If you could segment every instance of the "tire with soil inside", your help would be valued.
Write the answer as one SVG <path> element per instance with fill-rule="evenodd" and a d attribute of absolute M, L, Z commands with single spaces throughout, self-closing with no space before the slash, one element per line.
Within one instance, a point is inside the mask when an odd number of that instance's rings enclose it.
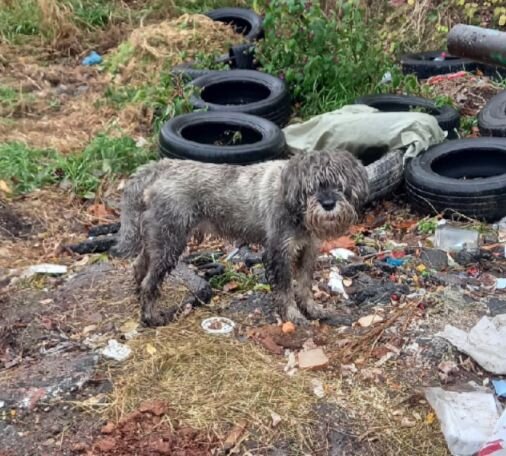
<path fill-rule="evenodd" d="M 478 115 L 478 127 L 482 136 L 506 137 L 506 91 L 503 91 L 491 98 Z"/>
<path fill-rule="evenodd" d="M 408 54 L 401 57 L 401 66 L 403 74 L 414 74 L 420 79 L 426 79 L 432 76 L 453 73 L 460 71 L 475 71 L 479 66 L 478 62 L 466 58 L 462 58 L 446 54 L 445 58 L 441 60 L 435 60 L 440 57 L 444 51 L 431 51 Z"/>
<path fill-rule="evenodd" d="M 409 111 L 413 109 L 419 109 L 435 117 L 441 129 L 448 132 L 448 137 L 453 138 L 457 137 L 456 131 L 460 125 L 460 115 L 452 106 L 444 106 L 438 107 L 434 101 L 420 97 L 399 95 L 387 94 L 381 95 L 371 95 L 358 98 L 354 104 L 364 104 L 385 112 L 402 112 Z"/>
<path fill-rule="evenodd" d="M 194 109 L 222 112 L 234 112 L 254 115 L 268 119 L 282 127 L 287 124 L 291 114 L 290 96 L 285 83 L 280 79 L 262 72 L 251 70 L 233 70 L 224 72 L 211 73 L 195 79 L 191 83 L 200 93 L 191 95 L 190 101 Z"/>
<path fill-rule="evenodd" d="M 197 112 L 176 117 L 164 124 L 161 130 L 159 138 L 159 149 L 161 157 L 187 159 L 210 163 L 249 164 L 269 160 L 282 158 L 286 151 L 286 145 L 283 133 L 276 125 L 268 120 L 247 114 L 230 112 Z"/>
<path fill-rule="evenodd" d="M 506 140 L 499 138 L 477 138 L 446 142 L 431 148 L 408 163 L 405 176 L 407 195 L 413 206 L 422 212 L 431 212 L 438 213 L 449 210 L 465 216 L 487 221 L 495 221 L 506 215 L 506 146 Z"/>
<path fill-rule="evenodd" d="M 229 24 L 235 28 L 236 32 L 242 34 L 247 40 L 252 41 L 261 39 L 263 35 L 263 18 L 250 9 L 242 8 L 225 7 L 213 10 L 205 13 L 211 19 Z"/>

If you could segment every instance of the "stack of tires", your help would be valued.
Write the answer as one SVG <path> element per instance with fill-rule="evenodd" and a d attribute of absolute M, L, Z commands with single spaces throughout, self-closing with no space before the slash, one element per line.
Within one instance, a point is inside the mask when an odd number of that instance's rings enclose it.
<path fill-rule="evenodd" d="M 211 163 L 248 164 L 280 158 L 284 155 L 286 148 L 285 138 L 281 129 L 287 124 L 291 114 L 291 102 L 286 84 L 280 79 L 254 69 L 251 53 L 254 41 L 262 37 L 262 18 L 249 9 L 235 8 L 222 8 L 206 13 L 210 18 L 233 25 L 239 33 L 243 33 L 249 44 L 232 47 L 228 57 L 237 63 L 228 71 L 194 70 L 183 70 L 194 89 L 190 101 L 195 112 L 175 117 L 161 128 L 159 142 L 160 155 L 164 157 L 194 160 Z"/>

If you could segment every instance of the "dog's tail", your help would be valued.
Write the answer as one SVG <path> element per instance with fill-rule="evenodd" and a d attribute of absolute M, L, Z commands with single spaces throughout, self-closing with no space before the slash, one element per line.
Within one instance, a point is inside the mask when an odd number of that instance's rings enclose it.
<path fill-rule="evenodd" d="M 130 257 L 138 254 L 141 249 L 141 224 L 142 214 L 146 208 L 144 200 L 144 193 L 145 189 L 155 182 L 160 175 L 163 168 L 160 164 L 162 162 L 154 162 L 143 166 L 136 171 L 129 179 L 124 188 L 121 201 L 120 228 L 117 237 L 117 242 L 113 249 L 115 255 L 122 257 Z"/>

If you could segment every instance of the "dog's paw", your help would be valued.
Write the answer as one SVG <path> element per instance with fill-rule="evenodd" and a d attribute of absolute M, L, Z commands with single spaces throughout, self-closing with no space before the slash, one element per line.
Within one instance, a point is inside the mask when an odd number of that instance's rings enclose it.
<path fill-rule="evenodd" d="M 295 305 L 290 305 L 285 309 L 284 316 L 285 321 L 289 321 L 299 326 L 304 326 L 309 324 L 309 322 L 306 318 L 301 312 Z"/>

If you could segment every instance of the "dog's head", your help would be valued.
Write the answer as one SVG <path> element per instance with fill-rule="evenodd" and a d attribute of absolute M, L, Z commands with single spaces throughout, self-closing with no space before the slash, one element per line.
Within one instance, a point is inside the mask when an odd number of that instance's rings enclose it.
<path fill-rule="evenodd" d="M 321 239 L 331 238 L 343 233 L 349 226 L 357 221 L 360 208 L 366 201 L 369 190 L 368 180 L 366 170 L 360 161 L 344 150 L 333 150 L 308 153 L 298 153 L 289 160 L 283 171 L 282 180 L 284 202 L 289 212 L 309 230 Z"/>

